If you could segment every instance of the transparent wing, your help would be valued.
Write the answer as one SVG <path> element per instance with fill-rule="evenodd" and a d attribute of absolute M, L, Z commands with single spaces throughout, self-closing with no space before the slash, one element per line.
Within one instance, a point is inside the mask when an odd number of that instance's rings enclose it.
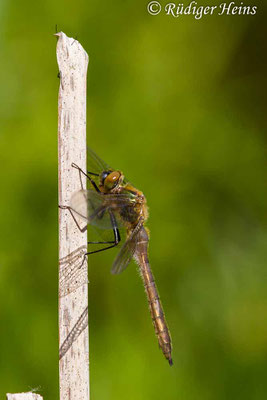
<path fill-rule="evenodd" d="M 88 170 L 91 172 L 100 174 L 103 171 L 111 169 L 113 170 L 113 168 L 112 168 L 102 160 L 100 158 L 93 150 L 88 147 L 87 149 L 88 157 L 88 161 L 87 166 L 88 164 Z"/>
<path fill-rule="evenodd" d="M 122 247 L 120 251 L 113 264 L 111 271 L 112 274 L 119 274 L 126 269 L 126 268 L 132 259 L 136 249 L 138 238 L 138 231 L 134 231 L 134 232 L 126 241 Z"/>
<path fill-rule="evenodd" d="M 88 147 L 87 148 L 88 159 L 87 163 L 88 171 L 95 173 L 100 175 L 103 171 L 108 170 L 115 170 L 115 169 L 111 167 L 100 158 L 93 150 Z M 124 180 L 124 184 L 129 183 L 130 183 L 125 177 Z M 100 182 L 97 182 L 98 179 L 96 179 L 96 183 L 98 184 Z"/>
<path fill-rule="evenodd" d="M 61 258 L 59 261 L 59 293 L 60 297 L 65 296 L 74 291 L 79 287 L 83 285 L 88 283 L 87 268 L 88 268 L 86 255 L 87 251 L 87 246 L 81 246 L 66 256 Z"/>
<path fill-rule="evenodd" d="M 105 194 L 99 193 L 93 190 L 80 190 L 71 196 L 71 207 L 82 219 L 86 220 L 88 224 L 92 224 L 101 229 L 113 229 L 110 217 L 110 212 L 114 214 L 116 221 L 118 227 L 123 227 L 125 224 L 125 220 L 120 216 L 122 215 L 127 218 L 127 214 L 133 205 L 133 200 L 126 194 Z"/>

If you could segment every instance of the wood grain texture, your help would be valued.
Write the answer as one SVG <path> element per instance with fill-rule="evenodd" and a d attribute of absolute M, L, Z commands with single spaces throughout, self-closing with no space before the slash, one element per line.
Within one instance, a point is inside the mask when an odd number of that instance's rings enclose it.
<path fill-rule="evenodd" d="M 43 397 L 40 395 L 36 393 L 30 392 L 25 392 L 23 393 L 18 393 L 10 394 L 12 393 L 7 393 L 7 400 L 43 400 Z"/>
<path fill-rule="evenodd" d="M 77 40 L 67 37 L 63 32 L 57 33 L 58 39 L 56 52 L 59 69 L 60 83 L 58 105 L 58 133 L 59 179 L 59 205 L 70 205 L 70 196 L 81 188 L 81 184 L 78 171 L 70 165 L 75 163 L 86 172 L 86 82 L 88 62 L 88 55 Z M 60 381 L 60 400 L 89 400 L 89 359 L 88 326 L 86 326 L 60 359 L 59 363 Z M 83 266 L 83 271 L 86 275 L 83 283 L 74 290 L 63 285 L 63 280 L 59 278 L 59 341 L 61 347 L 88 305 L 87 269 Z M 77 228 L 68 210 L 59 209 L 59 259 L 64 260 L 72 253 L 84 248 L 86 253 L 87 243 L 87 232 L 81 233 Z M 86 183 L 83 179 L 83 186 L 86 187 Z"/>

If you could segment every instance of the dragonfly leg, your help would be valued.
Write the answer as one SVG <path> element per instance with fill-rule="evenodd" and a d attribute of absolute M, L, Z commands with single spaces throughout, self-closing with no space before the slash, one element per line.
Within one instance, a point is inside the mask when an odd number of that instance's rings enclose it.
<path fill-rule="evenodd" d="M 101 192 L 100 191 L 98 187 L 94 181 L 76 164 L 72 162 L 71 166 L 79 171 L 79 175 L 80 179 L 81 187 L 83 190 L 83 186 L 81 178 L 81 174 L 82 174 L 87 177 L 97 192 Z M 69 210 L 70 213 L 74 220 L 76 225 L 80 231 L 82 233 L 86 231 L 87 227 L 87 224 L 85 227 L 81 228 L 78 223 L 73 213 L 74 210 L 69 206 L 63 206 L 59 205 L 59 208 Z M 94 175 L 99 176 L 96 174 L 92 173 L 88 171 L 88 173 Z"/>
<path fill-rule="evenodd" d="M 88 171 L 87 170 L 87 174 L 99 177 L 99 174 Z"/>
<path fill-rule="evenodd" d="M 74 168 L 78 169 L 80 175 L 80 179 L 82 188 L 83 188 L 81 178 L 81 174 L 83 174 L 90 182 L 94 188 L 97 192 L 101 192 L 100 191 L 97 185 L 92 178 L 81 169 L 77 164 L 73 163 L 70 165 Z M 97 176 L 99 175 L 95 174 L 89 172 L 89 173 Z"/>
<path fill-rule="evenodd" d="M 77 227 L 81 233 L 84 233 L 87 229 L 87 225 L 85 225 L 82 229 L 80 226 L 78 222 L 75 217 L 74 213 L 73 212 L 74 210 L 69 206 L 63 206 L 59 205 L 59 208 L 63 210 L 65 209 L 69 211 Z"/>
<path fill-rule="evenodd" d="M 86 253 L 86 255 L 88 255 L 106 250 L 114 247 L 118 245 L 121 239 L 119 230 L 117 226 L 116 220 L 114 214 L 110 211 L 109 211 L 111 223 L 112 223 L 114 238 L 114 240 L 112 241 L 108 241 L 88 242 L 88 244 L 110 244 L 110 246 L 100 249 Z"/>

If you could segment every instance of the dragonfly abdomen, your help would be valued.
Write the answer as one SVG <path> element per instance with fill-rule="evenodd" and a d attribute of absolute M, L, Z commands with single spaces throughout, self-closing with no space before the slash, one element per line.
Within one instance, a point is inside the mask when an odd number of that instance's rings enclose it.
<path fill-rule="evenodd" d="M 150 312 L 154 327 L 156 335 L 158 339 L 159 345 L 164 355 L 169 362 L 170 365 L 172 365 L 171 349 L 172 351 L 171 339 L 163 310 L 157 289 L 152 271 L 149 263 L 147 247 L 148 247 L 148 234 L 143 226 L 140 230 L 136 249 L 135 258 L 139 266 L 142 278 L 143 278 L 145 288 L 148 300 Z"/>
<path fill-rule="evenodd" d="M 159 342 L 159 346 L 160 346 L 165 356 L 168 360 L 171 366 L 172 365 L 171 350 L 171 340 L 165 317 L 156 286 L 154 281 L 150 286 L 145 285 L 145 288 L 148 295 L 149 306 L 152 319 L 155 331 Z"/>

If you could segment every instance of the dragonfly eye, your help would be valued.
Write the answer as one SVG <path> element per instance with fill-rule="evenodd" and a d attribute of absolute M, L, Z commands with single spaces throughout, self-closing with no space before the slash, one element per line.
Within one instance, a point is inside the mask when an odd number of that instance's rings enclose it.
<path fill-rule="evenodd" d="M 103 184 L 106 178 L 111 172 L 112 171 L 103 171 L 101 175 L 101 179 L 102 183 Z"/>
<path fill-rule="evenodd" d="M 111 170 L 107 170 L 103 171 L 100 175 L 100 185 L 103 186 L 104 186 L 105 182 L 105 180 L 110 174 L 110 173 L 114 172 Z"/>
<path fill-rule="evenodd" d="M 120 178 L 121 174 L 119 171 L 114 171 L 110 173 L 106 176 L 106 177 L 104 181 L 104 185 L 107 189 L 111 189 L 115 187 L 117 184 Z"/>

